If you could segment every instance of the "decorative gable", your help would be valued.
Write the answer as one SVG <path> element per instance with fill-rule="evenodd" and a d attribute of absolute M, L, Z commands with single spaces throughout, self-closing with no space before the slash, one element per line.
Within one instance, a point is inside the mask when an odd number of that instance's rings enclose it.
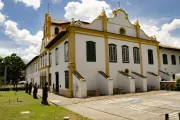
<path fill-rule="evenodd" d="M 95 30 L 108 32 L 110 33 L 119 34 L 121 35 L 133 37 L 140 38 L 148 40 L 155 40 L 156 42 L 156 38 L 155 36 L 151 37 L 147 36 L 144 31 L 140 29 L 140 26 L 138 21 L 137 19 L 133 25 L 129 20 L 128 15 L 125 11 L 120 8 L 116 10 L 114 10 L 112 11 L 113 17 L 111 18 L 107 18 L 105 10 L 103 9 L 101 13 L 93 22 L 89 24 L 85 24 L 80 21 L 74 22 L 74 19 L 72 19 L 71 24 L 71 26 L 81 27 L 84 28 L 91 29 Z"/>

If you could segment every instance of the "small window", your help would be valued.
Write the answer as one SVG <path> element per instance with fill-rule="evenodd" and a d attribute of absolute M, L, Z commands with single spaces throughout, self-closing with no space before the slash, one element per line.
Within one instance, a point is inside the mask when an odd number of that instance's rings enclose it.
<path fill-rule="evenodd" d="M 47 64 L 47 54 L 46 52 L 44 58 L 45 56 L 45 67 Z"/>
<path fill-rule="evenodd" d="M 176 59 L 175 55 L 171 55 L 172 65 L 176 65 Z"/>
<path fill-rule="evenodd" d="M 42 56 L 43 62 L 43 66 L 41 67 L 44 67 L 44 63 L 45 63 L 44 59 L 44 55 Z"/>
<path fill-rule="evenodd" d="M 58 34 L 59 32 L 59 28 L 57 27 L 55 27 L 55 34 Z"/>
<path fill-rule="evenodd" d="M 168 62 L 167 55 L 165 54 L 162 55 L 163 59 L 163 64 L 168 64 Z"/>
<path fill-rule="evenodd" d="M 68 42 L 67 40 L 64 44 L 64 54 L 65 62 L 68 62 Z"/>
<path fill-rule="evenodd" d="M 112 62 L 117 62 L 117 48 L 115 44 L 109 44 L 109 61 Z"/>
<path fill-rule="evenodd" d="M 49 65 L 51 68 L 51 53 L 49 53 Z"/>
<path fill-rule="evenodd" d="M 148 63 L 150 64 L 154 64 L 153 55 L 153 50 L 149 49 L 148 50 Z"/>
<path fill-rule="evenodd" d="M 69 86 L 69 71 L 65 71 L 65 88 L 67 88 L 68 90 Z"/>
<path fill-rule="evenodd" d="M 86 44 L 86 51 L 87 61 L 90 62 L 96 62 L 96 43 L 92 41 L 87 41 Z"/>
<path fill-rule="evenodd" d="M 125 63 L 129 63 L 129 47 L 125 45 L 123 45 L 122 48 L 122 62 Z"/>
<path fill-rule="evenodd" d="M 49 73 L 49 86 L 51 86 L 51 73 Z"/>
<path fill-rule="evenodd" d="M 139 48 L 135 47 L 133 49 L 134 59 L 134 63 L 140 63 L 140 57 L 139 52 Z"/>
<path fill-rule="evenodd" d="M 120 33 L 121 35 L 125 35 L 126 33 L 125 29 L 124 28 L 120 28 Z"/>
<path fill-rule="evenodd" d="M 57 66 L 58 64 L 58 48 L 56 48 L 55 51 L 55 61 L 57 62 L 55 62 Z"/>

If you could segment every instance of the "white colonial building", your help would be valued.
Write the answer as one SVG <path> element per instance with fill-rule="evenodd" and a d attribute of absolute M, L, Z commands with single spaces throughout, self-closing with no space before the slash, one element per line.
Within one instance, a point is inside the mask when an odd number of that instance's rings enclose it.
<path fill-rule="evenodd" d="M 116 94 L 122 92 L 131 92 L 142 91 L 144 92 L 151 89 L 160 89 L 161 75 L 164 80 L 173 80 L 172 75 L 175 74 L 180 73 L 180 49 L 164 46 L 159 46 L 159 43 L 156 38 L 147 36 L 144 31 L 140 29 L 139 21 L 137 21 L 133 24 L 129 21 L 127 13 L 123 10 L 119 8 L 119 9 L 112 11 L 113 15 L 113 18 L 108 18 L 104 9 L 101 13 L 92 23 L 83 22 L 79 20 L 77 21 L 66 22 L 52 19 L 48 11 L 45 16 L 44 31 L 44 36 L 42 40 L 42 46 L 40 51 L 40 55 L 31 60 L 25 67 L 27 81 L 37 82 L 41 87 L 45 82 L 49 82 L 50 91 L 55 92 L 68 97 L 84 97 L 101 94 L 108 95 Z"/>

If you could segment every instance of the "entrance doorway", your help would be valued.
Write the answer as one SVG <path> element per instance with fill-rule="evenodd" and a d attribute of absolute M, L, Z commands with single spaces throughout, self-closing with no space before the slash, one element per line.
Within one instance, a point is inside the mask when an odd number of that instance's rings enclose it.
<path fill-rule="evenodd" d="M 56 87 L 55 92 L 58 93 L 59 93 L 59 73 L 57 72 L 55 73 L 56 79 Z"/>

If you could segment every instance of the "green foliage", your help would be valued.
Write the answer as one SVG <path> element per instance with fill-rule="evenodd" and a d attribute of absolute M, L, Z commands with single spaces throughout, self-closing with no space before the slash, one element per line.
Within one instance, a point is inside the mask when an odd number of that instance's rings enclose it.
<path fill-rule="evenodd" d="M 178 90 L 179 92 L 180 88 L 180 78 L 177 78 L 176 81 L 176 90 Z"/>
<path fill-rule="evenodd" d="M 15 81 L 20 78 L 23 68 L 25 65 L 24 61 L 18 56 L 14 53 L 10 56 L 6 56 L 5 58 L 0 57 L 0 76 L 4 76 L 5 70 L 5 66 L 7 67 L 7 71 L 6 72 L 8 73 L 6 78 L 7 80 L 8 81 L 13 80 L 13 82 L 17 82 Z"/>
<path fill-rule="evenodd" d="M 129 69 L 126 68 L 124 72 L 127 74 L 129 74 Z"/>
<path fill-rule="evenodd" d="M 3 85 L 4 81 L 4 78 L 2 77 L 0 77 L 0 86 Z"/>
<path fill-rule="evenodd" d="M 176 85 L 179 84 L 180 84 L 180 78 L 177 78 L 176 81 Z"/>
<path fill-rule="evenodd" d="M 87 118 L 85 118 L 64 108 L 59 106 L 58 107 L 53 105 L 48 106 L 40 105 L 41 99 L 33 99 L 31 95 L 25 94 L 25 92 L 17 92 L 15 95 L 15 92 L 0 92 L 0 104 L 1 102 L 0 109 L 0 119 L 3 120 L 63 120 L 63 117 L 67 116 L 70 117 L 71 120 L 90 120 Z M 22 114 L 20 113 L 24 111 L 28 111 L 31 113 L 27 114 Z M 17 102 L 17 97 L 20 102 Z"/>

